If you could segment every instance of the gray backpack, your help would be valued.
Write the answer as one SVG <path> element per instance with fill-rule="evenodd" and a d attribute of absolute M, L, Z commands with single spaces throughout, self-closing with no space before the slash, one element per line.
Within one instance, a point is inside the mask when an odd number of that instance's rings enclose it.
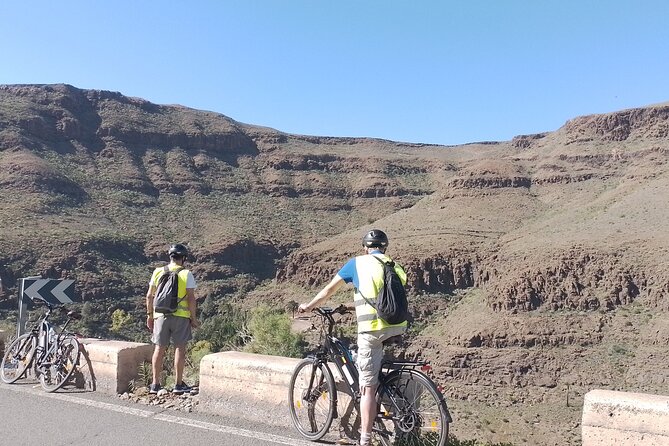
<path fill-rule="evenodd" d="M 163 274 L 158 279 L 157 289 L 153 304 L 155 313 L 171 314 L 176 312 L 179 302 L 184 299 L 178 299 L 178 274 L 185 268 L 179 267 L 173 271 L 169 270 L 169 266 L 165 265 Z"/>

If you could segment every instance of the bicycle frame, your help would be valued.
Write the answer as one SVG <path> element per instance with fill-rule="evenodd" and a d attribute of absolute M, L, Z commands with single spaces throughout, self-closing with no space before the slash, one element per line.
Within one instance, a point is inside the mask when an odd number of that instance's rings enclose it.
<path fill-rule="evenodd" d="M 31 329 L 32 336 L 37 342 L 36 351 L 33 357 L 31 366 L 34 371 L 36 376 L 52 364 L 44 361 L 47 357 L 57 349 L 62 340 L 68 333 L 66 329 L 72 318 L 69 315 L 64 325 L 57 331 L 55 325 L 50 323 L 49 318 L 55 307 L 44 300 L 40 300 L 47 306 L 47 310 L 44 314 L 34 325 Z"/>
<path fill-rule="evenodd" d="M 68 334 L 66 330 L 67 326 L 71 320 L 69 317 L 58 333 L 54 328 L 54 325 L 48 321 L 48 317 L 51 311 L 51 307 L 49 310 L 41 322 L 39 330 L 38 347 L 42 345 L 42 350 L 36 352 L 35 363 L 35 367 L 40 372 L 41 372 L 53 364 L 49 362 L 44 361 L 50 354 L 55 352 L 58 348 L 65 336 Z"/>

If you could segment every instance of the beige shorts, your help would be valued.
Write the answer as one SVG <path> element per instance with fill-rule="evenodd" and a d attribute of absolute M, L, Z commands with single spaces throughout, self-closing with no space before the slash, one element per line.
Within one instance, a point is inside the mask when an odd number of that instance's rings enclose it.
<path fill-rule="evenodd" d="M 357 341 L 358 347 L 358 354 L 356 362 L 359 372 L 359 387 L 369 387 L 376 386 L 379 382 L 378 378 L 382 363 L 384 354 L 383 349 L 383 341 L 391 337 L 405 333 L 406 327 L 390 327 L 381 331 L 358 333 Z"/>
<path fill-rule="evenodd" d="M 160 346 L 170 346 L 170 341 L 176 346 L 185 344 L 192 339 L 192 333 L 190 319 L 184 317 L 169 315 L 154 318 L 154 326 L 152 338 L 153 343 Z"/>

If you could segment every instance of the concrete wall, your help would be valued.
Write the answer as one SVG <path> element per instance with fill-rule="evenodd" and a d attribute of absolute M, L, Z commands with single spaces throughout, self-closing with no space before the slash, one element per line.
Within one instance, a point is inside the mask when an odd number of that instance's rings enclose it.
<path fill-rule="evenodd" d="M 299 360 L 291 358 L 250 354 L 231 351 L 207 355 L 200 362 L 199 409 L 204 412 L 235 416 L 241 415 L 248 419 L 265 421 L 272 424 L 285 425 L 290 422 L 287 401 L 288 387 L 292 371 Z M 244 408 L 241 412 L 240 407 Z"/>
<path fill-rule="evenodd" d="M 145 361 L 150 362 L 153 350 L 153 346 L 149 344 L 119 341 L 85 339 L 81 341 L 82 345 L 79 368 L 79 386 L 89 390 L 112 394 L 122 393 L 128 390 L 131 381 L 137 378 L 140 364 Z"/>
<path fill-rule="evenodd" d="M 584 402 L 582 422 L 582 446 L 669 446 L 669 396 L 599 390 L 593 390 L 586 394 Z"/>

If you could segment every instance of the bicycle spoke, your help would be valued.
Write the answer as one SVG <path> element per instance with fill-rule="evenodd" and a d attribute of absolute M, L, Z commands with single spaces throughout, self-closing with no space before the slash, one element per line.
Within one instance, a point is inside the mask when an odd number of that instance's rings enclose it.
<path fill-rule="evenodd" d="M 441 397 L 435 387 L 426 376 L 417 372 L 406 370 L 388 380 L 384 389 L 380 389 L 379 400 L 382 409 L 376 424 L 379 428 L 378 436 L 383 445 L 444 445 L 448 434 L 448 421 L 441 401 Z"/>
<path fill-rule="evenodd" d="M 7 348 L 0 367 L 0 377 L 3 382 L 10 384 L 15 382 L 23 377 L 32 363 L 35 352 L 35 344 L 33 335 L 29 333 L 16 338 Z"/>
<path fill-rule="evenodd" d="M 72 337 L 65 337 L 60 342 L 55 351 L 49 353 L 42 363 L 42 372 L 40 376 L 40 380 L 43 388 L 48 391 L 52 392 L 60 388 L 66 383 L 73 373 L 78 362 L 79 350 L 79 345 L 76 339 Z"/>

